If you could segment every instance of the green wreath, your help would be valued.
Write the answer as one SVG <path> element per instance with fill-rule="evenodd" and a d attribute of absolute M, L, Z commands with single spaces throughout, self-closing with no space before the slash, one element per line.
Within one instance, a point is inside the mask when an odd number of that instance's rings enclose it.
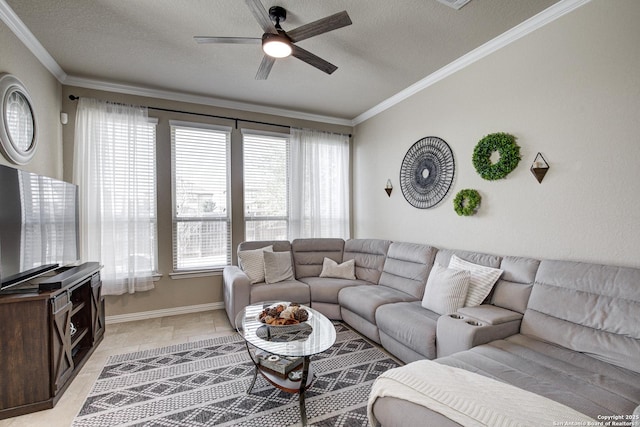
<path fill-rule="evenodd" d="M 521 159 L 520 148 L 515 142 L 516 138 L 512 135 L 505 133 L 494 133 L 486 136 L 480 140 L 474 149 L 472 160 L 474 166 L 479 175 L 486 180 L 492 180 L 503 179 L 512 171 L 516 168 Z M 491 156 L 496 150 L 500 156 L 499 161 L 494 164 L 491 161 Z"/>
<path fill-rule="evenodd" d="M 459 216 L 470 216 L 476 213 L 481 201 L 481 197 L 477 190 L 471 189 L 464 189 L 458 192 L 454 200 L 454 209 Z"/>

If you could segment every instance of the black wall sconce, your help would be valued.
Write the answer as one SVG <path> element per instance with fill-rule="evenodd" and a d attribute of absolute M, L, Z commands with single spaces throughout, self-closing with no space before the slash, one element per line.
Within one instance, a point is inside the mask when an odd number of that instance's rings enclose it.
<path fill-rule="evenodd" d="M 545 159 L 540 152 L 538 152 L 530 169 L 532 173 L 535 177 L 540 184 L 550 167 L 548 163 Z"/>
<path fill-rule="evenodd" d="M 390 179 L 388 179 L 386 184 L 385 191 L 390 198 L 391 193 L 393 189 L 392 183 L 391 183 Z"/>

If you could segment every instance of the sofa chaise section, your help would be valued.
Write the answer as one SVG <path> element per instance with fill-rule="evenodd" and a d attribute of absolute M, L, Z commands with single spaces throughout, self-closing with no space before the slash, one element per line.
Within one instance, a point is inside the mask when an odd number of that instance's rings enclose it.
<path fill-rule="evenodd" d="M 383 305 L 402 301 L 407 302 L 420 300 L 423 296 L 425 285 L 437 251 L 434 247 L 412 243 L 394 242 L 388 245 L 388 251 L 380 272 L 380 276 L 377 281 L 378 285 L 373 287 L 356 286 L 341 290 L 338 296 L 342 317 L 348 324 L 359 332 L 375 342 L 380 343 L 380 337 L 376 320 L 376 311 Z M 380 250 L 384 249 L 381 245 Z"/>

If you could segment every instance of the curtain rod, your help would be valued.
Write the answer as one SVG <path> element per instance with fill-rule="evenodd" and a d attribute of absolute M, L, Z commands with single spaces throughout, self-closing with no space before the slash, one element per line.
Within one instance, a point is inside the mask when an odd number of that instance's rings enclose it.
<path fill-rule="evenodd" d="M 291 125 L 285 125 L 272 123 L 239 118 L 224 116 L 202 113 L 193 112 L 181 110 L 171 109 L 156 107 L 146 106 L 146 108 L 154 110 L 177 113 L 216 118 L 234 121 L 235 125 L 235 129 L 238 129 L 238 122 L 241 122 L 257 124 L 280 127 L 284 128 L 291 129 Z M 70 100 L 75 101 L 81 98 L 72 94 L 68 96 Z M 353 135 L 348 134 L 349 138 Z"/>

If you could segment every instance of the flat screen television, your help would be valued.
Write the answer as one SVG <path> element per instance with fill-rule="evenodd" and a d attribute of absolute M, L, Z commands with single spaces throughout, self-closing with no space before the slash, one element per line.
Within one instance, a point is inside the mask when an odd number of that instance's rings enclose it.
<path fill-rule="evenodd" d="M 19 284 L 62 266 L 77 264 L 79 260 L 79 239 L 78 190 L 77 185 L 6 166 L 0 164 L 0 291 Z"/>

